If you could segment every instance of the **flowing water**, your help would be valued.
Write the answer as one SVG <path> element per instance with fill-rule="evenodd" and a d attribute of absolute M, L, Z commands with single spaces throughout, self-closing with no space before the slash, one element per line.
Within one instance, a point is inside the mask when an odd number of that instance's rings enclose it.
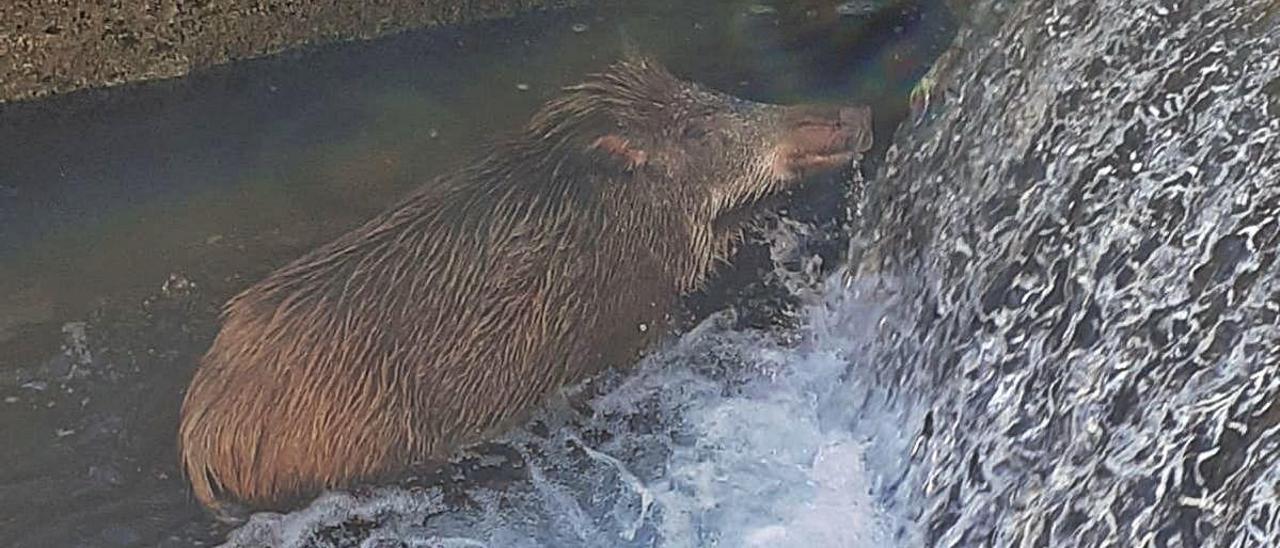
<path fill-rule="evenodd" d="M 599 7 L 412 33 L 367 43 L 335 46 L 204 71 L 189 78 L 0 107 L 0 538 L 17 546 L 186 546 L 222 542 L 228 532 L 196 508 L 177 469 L 174 442 L 178 406 L 196 361 L 215 333 L 218 308 L 227 297 L 279 265 L 351 227 L 419 183 L 482 151 L 488 137 L 522 123 L 542 99 L 618 57 L 624 39 L 661 59 L 679 74 L 743 97 L 785 103 L 809 100 L 867 101 L 876 106 L 881 143 L 905 112 L 905 94 L 950 37 L 949 19 L 937 7 L 891 2 L 668 2 L 602 3 Z M 812 326 L 814 342 L 799 344 L 794 333 L 743 330 L 743 316 L 778 314 L 778 306 L 737 306 L 741 288 L 759 277 L 754 267 L 727 274 L 725 283 L 694 300 L 701 316 L 733 306 L 743 314 L 723 313 L 635 375 L 608 376 L 582 388 L 573 403 L 552 404 L 536 423 L 447 470 L 448 475 L 381 493 L 335 494 L 283 519 L 262 515 L 230 537 L 237 543 L 278 545 L 284 537 L 350 544 L 366 537 L 428 540 L 443 534 L 458 543 L 592 545 L 729 542 L 768 545 L 900 536 L 909 527 L 898 512 L 868 494 L 880 479 L 863 473 L 882 458 L 863 449 L 875 429 L 897 436 L 902 418 L 860 421 L 858 384 L 846 379 L 847 329 Z M 829 231 L 844 206 L 830 198 L 807 208 L 816 225 L 789 223 L 768 234 L 780 264 L 811 269 L 814 244 L 803 235 Z M 748 258 L 769 269 L 768 248 L 758 245 Z M 880 306 L 871 300 L 838 309 Z M 827 520 L 852 519 L 856 529 Z"/>
<path fill-rule="evenodd" d="M 873 215 L 864 223 L 869 272 L 894 275 L 901 288 L 866 361 L 889 399 L 928 410 L 913 428 L 922 433 L 907 479 L 923 500 L 917 522 L 930 546 L 1280 546 L 1280 264 L 1280 5 L 1270 1 L 1228 0 L 1196 2 L 1033 0 L 1019 3 L 973 2 L 957 45 L 936 68 L 940 105 L 924 123 L 898 135 L 865 206 Z"/>

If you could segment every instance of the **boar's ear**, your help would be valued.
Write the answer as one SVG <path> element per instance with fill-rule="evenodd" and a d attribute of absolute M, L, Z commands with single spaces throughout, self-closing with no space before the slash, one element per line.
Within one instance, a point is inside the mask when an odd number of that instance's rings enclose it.
<path fill-rule="evenodd" d="M 632 140 L 617 134 L 610 133 L 596 139 L 588 145 L 588 152 L 601 158 L 605 163 L 613 165 L 625 171 L 634 171 L 648 163 L 648 155 L 646 151 L 635 144 Z"/>

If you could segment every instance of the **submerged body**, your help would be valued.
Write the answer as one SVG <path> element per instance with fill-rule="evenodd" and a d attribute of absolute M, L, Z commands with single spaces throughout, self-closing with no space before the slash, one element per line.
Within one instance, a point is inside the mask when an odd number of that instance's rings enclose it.
<path fill-rule="evenodd" d="M 199 367 L 183 405 L 179 437 L 181 456 L 198 500 L 217 511 L 228 505 L 279 509 L 325 490 L 388 477 L 447 457 L 452 450 L 515 422 L 557 388 L 606 367 L 627 364 L 661 332 L 680 295 L 698 287 L 730 252 L 752 205 L 813 173 L 843 167 L 871 146 L 870 112 L 865 108 L 784 107 L 745 102 L 677 79 L 649 61 L 633 60 L 618 64 L 548 103 L 521 132 L 476 164 L 424 186 L 370 222 L 292 262 L 233 298 L 226 307 L 223 327 Z"/>

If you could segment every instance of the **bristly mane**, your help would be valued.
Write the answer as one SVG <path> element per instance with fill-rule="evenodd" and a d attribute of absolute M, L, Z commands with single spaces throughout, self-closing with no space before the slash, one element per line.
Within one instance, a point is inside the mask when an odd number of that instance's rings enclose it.
<path fill-rule="evenodd" d="M 541 107 L 524 127 L 495 140 L 487 147 L 491 152 L 468 167 L 440 181 L 443 191 L 466 195 L 455 215 L 463 222 L 492 216 L 489 210 L 496 207 L 525 209 L 517 217 L 557 215 L 568 207 L 580 213 L 599 203 L 600 191 L 608 187 L 608 179 L 621 178 L 626 174 L 609 172 L 593 162 L 587 149 L 591 139 L 606 133 L 619 131 L 622 122 L 635 126 L 661 125 L 654 117 L 664 114 L 671 102 L 678 100 L 684 88 L 682 83 L 660 65 L 646 58 L 635 56 L 615 63 L 604 71 L 590 75 L 583 83 L 562 88 L 564 92 Z M 424 189 L 425 194 L 436 194 L 428 189 Z"/>
<path fill-rule="evenodd" d="M 601 115 L 612 117 L 623 116 L 645 117 L 649 114 L 660 110 L 680 92 L 682 86 L 681 82 L 659 65 L 642 57 L 618 62 L 602 73 L 592 74 L 582 83 L 564 88 L 565 93 L 549 102 L 524 128 L 525 141 L 532 142 L 543 139 L 559 137 L 571 132 L 579 123 Z"/>
<path fill-rule="evenodd" d="M 462 240 L 515 231 L 519 225 L 540 225 L 540 231 L 560 239 L 594 240 L 605 227 L 622 230 L 674 263 L 684 263 L 685 231 L 670 231 L 671 223 L 680 223 L 677 211 L 653 209 L 635 191 L 609 192 L 627 174 L 600 169 L 584 151 L 589 136 L 617 130 L 620 121 L 635 117 L 640 124 L 678 98 L 685 86 L 661 66 L 643 57 L 630 57 L 588 77 L 583 83 L 564 88 L 564 92 L 541 108 L 524 127 L 493 142 L 488 155 L 455 172 L 446 174 L 414 191 L 398 204 L 326 247 L 318 249 L 282 269 L 258 290 L 268 293 L 285 292 L 316 276 L 316 269 L 340 268 L 334 249 L 362 249 L 366 268 L 373 265 L 399 272 L 411 270 L 413 265 L 393 264 L 407 259 L 396 250 L 404 248 L 434 247 L 438 244 L 420 241 L 421 235 Z M 693 270 L 682 264 L 674 270 Z"/>

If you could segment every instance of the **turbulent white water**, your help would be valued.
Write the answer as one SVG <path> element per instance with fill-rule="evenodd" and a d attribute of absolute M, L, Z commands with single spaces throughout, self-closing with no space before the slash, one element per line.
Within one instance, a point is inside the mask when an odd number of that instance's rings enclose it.
<path fill-rule="evenodd" d="M 855 288 L 834 290 L 807 310 L 802 341 L 783 344 L 767 333 L 730 331 L 723 315 L 714 317 L 632 371 L 597 381 L 606 385 L 585 407 L 554 406 L 535 420 L 533 426 L 507 437 L 503 443 L 523 455 L 529 479 L 493 486 L 467 486 L 465 503 L 449 502 L 440 487 L 417 490 L 390 488 L 360 495 L 329 494 L 307 509 L 287 515 L 260 514 L 228 540 L 231 546 L 304 546 L 361 540 L 363 546 L 579 546 L 891 546 L 905 544 L 915 534 L 905 502 L 895 498 L 909 447 L 900 424 L 915 422 L 909 409 L 878 399 L 858 370 L 858 361 L 888 298 L 865 283 Z M 334 527 L 366 524 L 347 538 Z"/>

